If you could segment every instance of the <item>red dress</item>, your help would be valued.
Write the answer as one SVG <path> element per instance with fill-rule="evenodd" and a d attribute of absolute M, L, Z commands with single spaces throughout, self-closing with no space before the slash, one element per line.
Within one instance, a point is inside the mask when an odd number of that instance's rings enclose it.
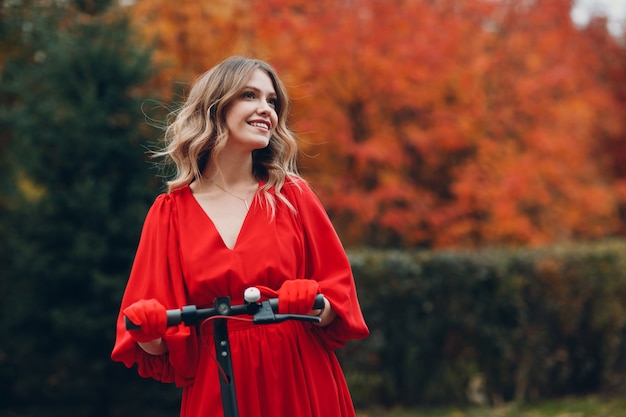
<path fill-rule="evenodd" d="M 122 302 L 122 309 L 140 299 L 157 298 L 168 310 L 191 304 L 200 307 L 212 307 L 215 296 L 230 296 L 233 305 L 242 303 L 244 290 L 249 286 L 262 285 L 277 289 L 287 279 L 304 278 L 316 280 L 338 315 L 329 326 L 321 328 L 308 323 L 289 321 L 278 324 L 256 325 L 228 320 L 234 377 L 240 415 L 247 417 L 347 417 L 355 414 L 344 376 L 333 350 L 344 345 L 348 340 L 366 337 L 368 333 L 358 302 L 350 264 L 330 220 L 316 196 L 305 183 L 287 180 L 282 192 L 297 210 L 296 214 L 277 199 L 276 217 L 272 220 L 257 197 L 248 211 L 234 248 L 227 248 L 210 219 L 195 199 L 188 186 L 157 197 L 147 216 L 131 273 Z M 143 351 L 127 334 L 120 312 L 112 358 L 130 367 L 136 364 L 140 375 L 164 382 L 174 382 L 183 389 L 181 417 L 223 417 L 217 366 L 210 322 L 192 328 L 182 325 L 169 328 L 164 338 L 170 351 L 155 357 Z"/>

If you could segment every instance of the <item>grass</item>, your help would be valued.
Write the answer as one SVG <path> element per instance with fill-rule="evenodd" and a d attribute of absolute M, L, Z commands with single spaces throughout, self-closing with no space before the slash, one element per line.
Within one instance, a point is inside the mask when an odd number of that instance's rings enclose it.
<path fill-rule="evenodd" d="M 510 405 L 495 407 L 443 408 L 427 408 L 380 410 L 364 410 L 357 412 L 357 417 L 626 417 L 626 396 L 622 398 L 618 397 L 608 398 L 597 396 L 578 397 L 571 397 L 520 406 Z"/>

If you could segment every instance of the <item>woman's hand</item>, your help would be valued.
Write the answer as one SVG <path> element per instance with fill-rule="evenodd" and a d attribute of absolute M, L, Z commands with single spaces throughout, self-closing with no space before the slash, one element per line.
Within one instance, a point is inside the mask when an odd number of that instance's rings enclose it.
<path fill-rule="evenodd" d="M 328 326 L 336 318 L 337 314 L 332 307 L 330 303 L 326 297 L 324 297 L 324 306 L 322 309 L 312 310 L 309 315 L 320 317 L 321 322 L 317 323 L 313 323 L 317 326 L 322 327 Z"/>
<path fill-rule="evenodd" d="M 136 341 L 141 348 L 148 353 L 155 355 L 159 355 L 167 352 L 167 347 L 162 337 L 165 333 L 167 326 L 167 315 L 165 307 L 154 298 L 149 300 L 139 300 L 123 310 L 123 314 L 133 323 L 141 327 L 138 329 L 128 331 L 132 339 Z"/>
<path fill-rule="evenodd" d="M 314 305 L 315 299 L 320 290 L 318 281 L 307 279 L 297 279 L 293 280 L 288 280 L 283 283 L 278 291 L 278 312 L 282 314 L 299 314 L 304 315 L 309 313 Z"/>

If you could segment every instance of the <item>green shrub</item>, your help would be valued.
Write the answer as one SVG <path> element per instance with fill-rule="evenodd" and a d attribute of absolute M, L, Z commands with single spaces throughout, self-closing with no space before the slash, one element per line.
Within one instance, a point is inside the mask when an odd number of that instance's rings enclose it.
<path fill-rule="evenodd" d="M 391 405 L 493 403 L 593 392 L 611 385 L 624 370 L 626 315 L 626 279 L 625 266 L 626 241 L 610 241 L 593 244 L 564 245 L 538 249 L 509 250 L 493 249 L 468 252 L 413 252 L 358 250 L 349 253 L 364 314 L 371 331 L 369 339 L 350 344 L 339 353 L 357 406 L 374 404 Z"/>

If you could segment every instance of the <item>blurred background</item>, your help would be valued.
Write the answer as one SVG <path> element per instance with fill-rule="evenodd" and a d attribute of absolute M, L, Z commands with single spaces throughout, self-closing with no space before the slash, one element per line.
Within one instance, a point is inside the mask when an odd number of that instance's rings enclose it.
<path fill-rule="evenodd" d="M 494 410 L 573 398 L 603 398 L 596 405 L 621 399 L 626 383 L 626 1 L 554 0 L 141 0 L 1 0 L 0 19 L 0 416 L 170 416 L 178 414 L 179 394 L 176 388 L 145 379 L 109 359 L 118 309 L 146 211 L 157 194 L 164 191 L 164 178 L 146 152 L 159 145 L 166 115 L 182 101 L 193 79 L 229 55 L 240 54 L 269 61 L 279 72 L 294 103 L 290 124 L 301 141 L 300 171 L 318 193 L 348 251 L 371 336 L 338 352 L 360 415 L 414 415 L 432 407 L 454 407 L 454 416 L 489 415 Z M 626 415 L 626 403 L 616 410 L 576 416 Z"/>

